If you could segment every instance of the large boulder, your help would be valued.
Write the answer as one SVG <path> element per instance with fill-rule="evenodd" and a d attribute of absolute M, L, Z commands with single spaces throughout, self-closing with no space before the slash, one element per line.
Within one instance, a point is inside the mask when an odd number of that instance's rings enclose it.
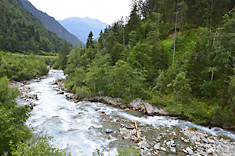
<path fill-rule="evenodd" d="M 102 98 L 101 102 L 105 104 L 111 105 L 115 107 L 120 105 L 120 104 L 116 102 L 116 100 L 111 97 L 102 97 Z"/>
<path fill-rule="evenodd" d="M 139 98 L 138 98 L 134 100 L 128 104 L 128 107 L 133 109 L 134 110 L 140 110 L 145 102 L 141 99 Z"/>
<path fill-rule="evenodd" d="M 147 114 L 150 115 L 154 115 L 154 108 L 152 107 L 153 106 L 148 103 L 144 103 L 145 109 Z"/>

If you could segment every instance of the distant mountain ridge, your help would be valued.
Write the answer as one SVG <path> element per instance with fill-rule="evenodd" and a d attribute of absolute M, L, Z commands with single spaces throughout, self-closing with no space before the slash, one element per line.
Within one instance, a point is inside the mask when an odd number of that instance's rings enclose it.
<path fill-rule="evenodd" d="M 45 13 L 36 9 L 28 0 L 22 0 L 22 3 L 25 8 L 34 16 L 40 20 L 44 26 L 45 27 L 49 30 L 52 31 L 62 38 L 71 43 L 71 44 L 84 45 L 81 40 L 74 35 L 70 33 L 69 32 L 69 31 L 64 28 L 61 24 L 52 17 Z"/>
<path fill-rule="evenodd" d="M 99 21 L 101 20 L 96 19 L 92 19 L 87 17 L 83 18 L 76 17 L 72 17 L 62 20 L 58 20 L 59 23 L 66 28 L 69 32 L 73 34 L 77 37 L 84 43 L 86 43 L 89 32 L 92 31 L 94 36 L 93 35 L 94 39 L 97 39 L 99 36 L 100 31 L 105 29 L 108 25 L 109 24 Z"/>

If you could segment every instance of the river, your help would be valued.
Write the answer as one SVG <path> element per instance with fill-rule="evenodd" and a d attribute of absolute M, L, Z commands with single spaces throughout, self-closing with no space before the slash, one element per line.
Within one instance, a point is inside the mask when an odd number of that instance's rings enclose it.
<path fill-rule="evenodd" d="M 47 78 L 43 79 L 39 82 L 33 82 L 28 85 L 33 91 L 31 92 L 38 95 L 39 100 L 33 102 L 36 104 L 32 112 L 30 117 L 27 121 L 28 125 L 34 128 L 35 133 L 46 134 L 53 137 L 53 144 L 60 148 L 65 149 L 70 152 L 74 156 L 89 156 L 97 149 L 105 149 L 105 155 L 115 155 L 116 151 L 116 147 L 111 147 L 108 145 L 118 139 L 110 134 L 105 133 L 104 127 L 107 128 L 104 124 L 104 116 L 109 116 L 110 122 L 115 123 L 111 120 L 120 120 L 124 119 L 130 121 L 134 120 L 138 122 L 138 124 L 146 125 L 157 128 L 158 127 L 175 127 L 179 129 L 184 129 L 190 127 L 196 128 L 198 130 L 204 131 L 214 136 L 225 136 L 235 141 L 235 134 L 220 128 L 212 128 L 212 129 L 199 125 L 197 125 L 187 121 L 179 120 L 173 117 L 169 117 L 157 116 L 145 118 L 126 111 L 99 103 L 95 103 L 84 101 L 75 103 L 66 99 L 65 95 L 58 95 L 51 83 L 61 78 L 65 78 L 63 71 L 57 70 L 50 70 Z"/>

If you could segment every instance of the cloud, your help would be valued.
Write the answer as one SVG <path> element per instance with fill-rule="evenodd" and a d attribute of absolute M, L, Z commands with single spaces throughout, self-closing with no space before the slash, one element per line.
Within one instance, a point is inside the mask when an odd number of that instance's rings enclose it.
<path fill-rule="evenodd" d="M 122 17 L 129 16 L 131 7 L 131 1 L 133 0 L 65 0 L 29 0 L 37 9 L 47 13 L 49 15 L 53 17 L 58 20 L 61 20 L 70 17 L 87 17 L 95 19 L 98 19 L 109 24 L 111 24 L 115 21 L 116 21 Z"/>

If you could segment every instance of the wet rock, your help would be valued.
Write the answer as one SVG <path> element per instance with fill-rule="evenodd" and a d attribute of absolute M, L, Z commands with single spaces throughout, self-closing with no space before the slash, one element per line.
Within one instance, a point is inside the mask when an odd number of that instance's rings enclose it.
<path fill-rule="evenodd" d="M 157 150 L 161 149 L 160 148 L 160 143 L 158 143 L 154 145 L 154 149 Z"/>
<path fill-rule="evenodd" d="M 58 82 L 54 82 L 50 85 L 58 85 Z"/>
<path fill-rule="evenodd" d="M 109 129 L 108 129 L 104 131 L 108 134 L 113 132 L 113 130 Z"/>
<path fill-rule="evenodd" d="M 143 155 L 147 155 L 145 156 L 149 155 L 148 152 L 149 154 L 149 149 L 145 148 L 143 149 L 141 149 L 141 154 Z M 151 153 L 150 152 L 150 154 L 151 154 Z"/>
<path fill-rule="evenodd" d="M 122 109 L 126 109 L 127 107 L 127 105 L 123 104 L 122 104 L 118 106 Z"/>
<path fill-rule="evenodd" d="M 149 148 L 150 146 L 146 141 L 142 141 L 138 143 L 138 146 L 143 149 L 145 148 Z"/>
<path fill-rule="evenodd" d="M 75 97 L 74 93 L 70 93 L 65 95 L 67 99 L 74 99 Z"/>
<path fill-rule="evenodd" d="M 131 136 L 132 135 L 136 135 L 137 133 L 136 129 L 134 129 L 130 131 Z"/>
<path fill-rule="evenodd" d="M 144 101 L 142 99 L 138 98 L 134 100 L 128 104 L 128 107 L 134 109 L 132 110 L 137 110 L 141 109 L 141 108 L 143 105 Z"/>
<path fill-rule="evenodd" d="M 153 115 L 154 114 L 154 110 L 152 106 L 153 105 L 151 105 L 148 103 L 144 103 L 145 109 L 148 115 Z"/>
<path fill-rule="evenodd" d="M 170 113 L 166 112 L 161 108 L 156 108 L 152 111 L 154 111 L 154 114 L 164 116 L 168 116 L 169 114 Z"/>
<path fill-rule="evenodd" d="M 127 134 L 129 131 L 125 128 L 121 128 L 120 130 L 120 134 L 123 135 Z"/>
<path fill-rule="evenodd" d="M 207 154 L 213 154 L 214 152 L 214 148 L 212 147 L 207 150 Z"/>
<path fill-rule="evenodd" d="M 116 100 L 111 97 L 102 97 L 101 102 L 105 104 L 111 105 L 115 107 L 119 105 L 120 105 L 120 104 L 116 102 Z"/>
<path fill-rule="evenodd" d="M 64 94 L 64 91 L 59 91 L 58 94 Z"/>
<path fill-rule="evenodd" d="M 194 152 L 193 151 L 191 148 L 187 147 L 186 150 L 188 153 L 188 154 L 193 155 Z"/>
<path fill-rule="evenodd" d="M 43 79 L 46 79 L 47 77 L 47 75 L 42 76 L 39 78 Z"/>
<path fill-rule="evenodd" d="M 38 100 L 38 98 L 37 94 L 25 94 L 25 98 L 26 97 L 30 99 L 33 99 Z"/>
<path fill-rule="evenodd" d="M 158 136 L 156 139 L 156 142 L 159 142 L 162 138 L 162 136 Z"/>
<path fill-rule="evenodd" d="M 40 82 L 40 78 L 38 78 L 36 79 L 32 80 L 35 82 Z"/>
<path fill-rule="evenodd" d="M 173 153 L 176 153 L 176 148 L 174 147 L 170 147 L 170 151 Z"/>
<path fill-rule="evenodd" d="M 162 147 L 159 149 L 162 151 L 166 151 L 166 148 Z"/>

